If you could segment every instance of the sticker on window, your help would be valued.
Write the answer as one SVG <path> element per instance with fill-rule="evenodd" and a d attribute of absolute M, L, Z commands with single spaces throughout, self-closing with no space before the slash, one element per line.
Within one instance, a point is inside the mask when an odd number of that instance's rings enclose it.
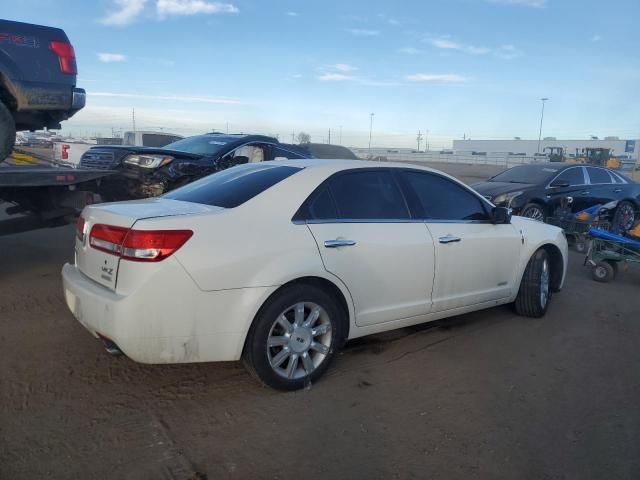
<path fill-rule="evenodd" d="M 542 168 L 542 171 L 555 173 L 556 171 L 557 173 L 558 169 L 550 168 Z"/>
<path fill-rule="evenodd" d="M 208 142 L 208 143 L 212 145 L 226 145 L 227 142 L 223 142 L 212 140 Z"/>

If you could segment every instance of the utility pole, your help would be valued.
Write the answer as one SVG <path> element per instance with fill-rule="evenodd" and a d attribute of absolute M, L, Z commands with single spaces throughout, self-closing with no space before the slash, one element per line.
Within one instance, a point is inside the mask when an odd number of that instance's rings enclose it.
<path fill-rule="evenodd" d="M 374 113 L 370 113 L 370 126 L 369 139 L 369 143 L 368 147 L 369 155 L 371 154 L 371 150 L 372 132 L 372 128 Z"/>
<path fill-rule="evenodd" d="M 226 132 L 228 135 L 229 131 L 229 124 L 230 123 L 226 122 Z"/>
<path fill-rule="evenodd" d="M 420 146 L 422 138 L 422 135 L 420 130 L 419 129 L 417 136 L 417 151 L 420 152 Z"/>
<path fill-rule="evenodd" d="M 295 131 L 292 131 L 291 134 L 291 143 L 294 144 L 295 142 Z"/>
<path fill-rule="evenodd" d="M 135 134 L 136 131 L 135 114 L 135 108 L 132 108 L 132 129 Z"/>
<path fill-rule="evenodd" d="M 425 131 L 425 152 L 428 152 L 429 150 L 429 144 L 428 137 L 429 131 L 427 128 Z"/>
<path fill-rule="evenodd" d="M 340 126 L 339 129 L 339 144 L 342 145 L 342 126 Z"/>
<path fill-rule="evenodd" d="M 540 99 L 542 103 L 541 115 L 540 120 L 539 135 L 537 149 L 538 154 L 540 151 L 541 135 L 543 122 L 544 112 L 545 102 L 550 99 L 545 97 Z"/>
<path fill-rule="evenodd" d="M 331 130 L 329 127 L 328 132 L 328 142 L 326 143 L 331 144 Z"/>

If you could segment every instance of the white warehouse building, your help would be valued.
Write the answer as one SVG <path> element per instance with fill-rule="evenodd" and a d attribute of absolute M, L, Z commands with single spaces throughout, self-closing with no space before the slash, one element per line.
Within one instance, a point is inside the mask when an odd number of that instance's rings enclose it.
<path fill-rule="evenodd" d="M 638 161 L 640 153 L 640 140 L 624 140 L 617 137 L 607 137 L 595 140 L 558 140 L 551 137 L 547 137 L 540 141 L 540 147 L 538 151 L 538 140 L 524 140 L 520 139 L 506 140 L 475 140 L 469 139 L 453 141 L 453 152 L 462 154 L 474 152 L 490 154 L 523 154 L 527 156 L 533 156 L 537 153 L 545 153 L 545 147 L 561 147 L 565 149 L 565 155 L 572 156 L 576 154 L 576 148 L 579 152 L 585 148 L 608 148 L 613 150 L 612 155 L 619 157 L 624 157 Z"/>

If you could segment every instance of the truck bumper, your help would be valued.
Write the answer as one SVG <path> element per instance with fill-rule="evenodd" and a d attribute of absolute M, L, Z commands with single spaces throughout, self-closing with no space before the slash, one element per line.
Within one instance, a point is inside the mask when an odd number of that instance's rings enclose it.
<path fill-rule="evenodd" d="M 72 94 L 72 101 L 71 108 L 74 110 L 79 110 L 85 107 L 86 101 L 86 93 L 84 89 L 74 88 Z"/>

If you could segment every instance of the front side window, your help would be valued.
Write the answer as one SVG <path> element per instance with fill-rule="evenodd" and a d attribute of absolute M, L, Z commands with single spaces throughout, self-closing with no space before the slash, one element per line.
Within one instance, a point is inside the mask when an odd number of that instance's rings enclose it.
<path fill-rule="evenodd" d="M 591 167 L 587 167 L 587 169 L 591 184 L 611 184 L 611 178 L 607 170 Z"/>
<path fill-rule="evenodd" d="M 570 186 L 584 185 L 584 176 L 583 172 L 582 167 L 573 167 L 575 168 L 570 168 L 562 172 L 554 181 L 564 181 L 568 182 Z"/>
<path fill-rule="evenodd" d="M 260 163 L 261 164 L 246 164 L 227 169 L 206 177 L 177 189 L 164 195 L 163 198 L 229 208 L 237 207 L 281 181 L 301 170 L 301 168 Z"/>
<path fill-rule="evenodd" d="M 411 207 L 414 218 L 433 220 L 485 221 L 489 219 L 482 201 L 475 195 L 463 187 L 448 179 L 438 175 L 424 172 L 410 171 L 403 171 L 402 175 L 412 196 Z"/>

